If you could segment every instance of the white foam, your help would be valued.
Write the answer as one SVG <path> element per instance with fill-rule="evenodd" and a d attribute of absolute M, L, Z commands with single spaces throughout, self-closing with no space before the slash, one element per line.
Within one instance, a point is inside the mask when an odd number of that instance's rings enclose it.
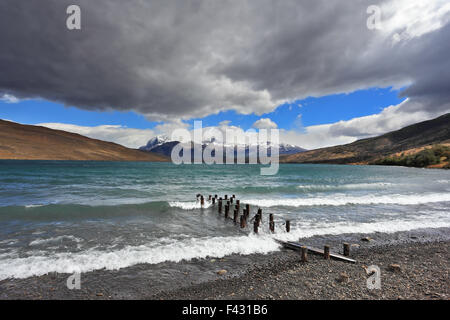
<path fill-rule="evenodd" d="M 31 204 L 29 205 L 25 205 L 25 208 L 33 208 L 45 206 L 42 204 Z"/>
<path fill-rule="evenodd" d="M 220 258 L 232 254 L 245 254 L 259 253 L 263 254 L 278 250 L 279 246 L 271 237 L 265 236 L 259 237 L 253 236 L 203 238 L 195 238 L 183 241 L 173 240 L 171 244 L 162 245 L 152 244 L 137 246 L 128 246 L 122 249 L 114 251 L 102 251 L 95 249 L 88 250 L 80 253 L 60 253 L 49 256 L 31 256 L 26 258 L 4 259 L 0 260 L 0 280 L 11 278 L 24 278 L 36 275 L 42 275 L 52 272 L 64 273 L 87 272 L 104 268 L 114 270 L 142 263 L 156 264 L 166 261 L 178 262 L 195 258 L 215 257 Z"/>
<path fill-rule="evenodd" d="M 387 233 L 391 233 L 421 229 L 446 228 L 450 227 L 450 216 L 446 213 L 440 213 L 436 214 L 424 214 L 413 218 L 415 219 L 384 220 L 373 222 L 358 223 L 356 222 L 338 222 L 330 223 L 324 222 L 314 225 L 309 225 L 306 229 L 302 222 L 291 224 L 291 232 L 289 233 L 283 232 L 276 235 L 276 239 L 287 241 L 295 241 L 301 238 L 307 238 L 319 235 L 336 235 L 354 233 L 368 234 L 378 232 Z"/>
<path fill-rule="evenodd" d="M 30 246 L 40 245 L 45 244 L 59 242 L 63 241 L 64 239 L 78 243 L 84 240 L 70 235 L 64 235 L 62 236 L 54 237 L 46 239 L 39 238 L 34 240 L 29 243 Z"/>
<path fill-rule="evenodd" d="M 361 190 L 368 189 L 381 189 L 394 185 L 394 184 L 386 182 L 377 182 L 375 183 L 366 183 L 344 184 L 339 185 L 323 184 L 305 184 L 299 185 L 298 184 L 297 189 L 309 190 L 335 190 L 344 189 L 348 190 L 357 189 L 355 190 L 363 189 Z"/>
<path fill-rule="evenodd" d="M 176 201 L 174 202 L 169 202 L 169 206 L 172 207 L 177 207 L 186 210 L 191 210 L 198 209 L 202 208 L 201 204 L 199 201 L 187 202 Z M 209 208 L 212 204 L 207 201 L 206 200 L 203 208 Z"/>
<path fill-rule="evenodd" d="M 340 195 L 332 195 L 325 197 L 295 198 L 271 199 L 247 199 L 243 200 L 241 202 L 262 207 L 270 207 L 285 206 L 289 207 L 312 206 L 342 206 L 352 204 L 388 204 L 411 205 L 436 202 L 446 202 L 450 201 L 450 193 L 434 193 L 432 194 L 419 194 L 403 195 L 399 194 L 385 195 L 367 195 L 358 197 L 354 196 Z"/>

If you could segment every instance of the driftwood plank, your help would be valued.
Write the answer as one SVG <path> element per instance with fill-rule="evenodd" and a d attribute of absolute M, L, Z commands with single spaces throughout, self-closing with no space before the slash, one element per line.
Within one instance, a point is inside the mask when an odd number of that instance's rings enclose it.
<path fill-rule="evenodd" d="M 299 243 L 293 242 L 287 242 L 276 240 L 285 247 L 291 249 L 295 250 L 300 251 L 303 246 Z M 339 254 L 333 253 L 330 252 L 330 257 L 339 260 L 346 261 L 344 262 L 356 263 L 356 260 L 347 257 Z M 313 253 L 324 255 L 324 250 L 322 249 L 307 246 L 308 251 L 310 251 Z"/>

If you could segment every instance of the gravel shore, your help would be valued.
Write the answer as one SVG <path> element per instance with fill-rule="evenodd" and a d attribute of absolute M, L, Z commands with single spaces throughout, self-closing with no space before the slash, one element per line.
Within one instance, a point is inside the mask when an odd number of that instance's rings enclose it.
<path fill-rule="evenodd" d="M 66 284 L 68 274 L 51 274 L 23 279 L 9 279 L 0 281 L 0 299 L 201 299 L 353 299 L 450 299 L 449 280 L 449 229 L 440 229 L 432 232 L 426 231 L 403 232 L 394 234 L 388 234 L 324 236 L 305 239 L 303 243 L 317 246 L 321 243 L 330 244 L 333 252 L 341 251 L 342 242 L 352 243 L 351 257 L 357 260 L 356 264 L 332 260 L 325 260 L 320 256 L 310 254 L 308 263 L 301 263 L 298 252 L 284 249 L 267 255 L 231 256 L 220 259 L 213 258 L 155 265 L 139 265 L 114 271 L 102 270 L 82 274 L 82 286 L 80 290 L 68 290 Z M 381 289 L 371 290 L 367 288 L 367 274 L 365 268 L 372 265 L 378 266 L 381 271 Z M 163 273 L 168 268 L 177 267 L 177 275 Z M 373 238 L 369 241 L 362 241 L 365 236 Z M 153 280 L 157 271 L 159 281 Z"/>
<path fill-rule="evenodd" d="M 260 299 L 268 300 L 275 299 L 295 300 L 302 299 L 413 299 L 449 299 L 450 295 L 449 284 L 449 257 L 448 242 L 436 242 L 418 245 L 399 245 L 386 248 L 364 249 L 353 255 L 359 262 L 355 264 L 333 261 L 326 261 L 320 256 L 309 255 L 308 263 L 299 263 L 299 254 L 291 251 L 285 253 L 286 257 L 255 268 L 243 276 L 231 279 L 222 279 L 175 291 L 160 294 L 152 298 L 165 299 Z M 368 276 L 364 268 L 370 265 L 377 265 L 381 270 L 381 290 L 369 290 L 366 283 Z M 391 270 L 390 264 L 395 264 L 399 266 L 399 270 Z"/>

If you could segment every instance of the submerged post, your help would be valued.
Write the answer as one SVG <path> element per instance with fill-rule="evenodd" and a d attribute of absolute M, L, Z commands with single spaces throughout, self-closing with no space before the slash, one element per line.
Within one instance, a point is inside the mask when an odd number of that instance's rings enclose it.
<path fill-rule="evenodd" d="M 250 213 L 250 205 L 248 204 L 246 204 L 246 209 L 247 217 Z"/>
<path fill-rule="evenodd" d="M 234 213 L 233 220 L 236 225 L 238 217 L 238 212 L 235 208 Z"/>
<path fill-rule="evenodd" d="M 201 207 L 204 207 L 205 202 L 204 199 L 203 195 L 200 197 L 201 201 Z"/>
<path fill-rule="evenodd" d="M 349 256 L 350 254 L 350 245 L 349 243 L 345 243 L 344 242 L 343 247 L 344 256 Z"/>
<path fill-rule="evenodd" d="M 325 260 L 329 260 L 330 258 L 330 247 L 327 245 L 325 245 L 324 248 L 324 258 Z"/>
<path fill-rule="evenodd" d="M 215 202 L 216 198 L 212 198 L 212 204 L 215 205 Z"/>
<path fill-rule="evenodd" d="M 290 230 L 290 222 L 288 219 L 286 222 L 286 232 L 288 232 L 289 234 Z"/>
<path fill-rule="evenodd" d="M 222 212 L 222 198 L 220 198 L 219 201 L 218 211 L 220 215 Z"/>

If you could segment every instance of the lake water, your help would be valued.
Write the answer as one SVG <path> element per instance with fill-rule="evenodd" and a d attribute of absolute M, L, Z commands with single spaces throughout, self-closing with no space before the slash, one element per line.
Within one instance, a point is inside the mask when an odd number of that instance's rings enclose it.
<path fill-rule="evenodd" d="M 282 164 L 276 176 L 261 176 L 259 165 L 187 165 L 177 166 L 170 163 L 136 163 L 45 161 L 0 161 L 0 279 L 21 278 L 53 272 L 85 272 L 104 268 L 117 269 L 141 263 L 155 264 L 167 261 L 174 262 L 196 258 L 221 257 L 232 254 L 268 253 L 280 249 L 274 239 L 296 240 L 317 235 L 355 233 L 392 232 L 426 228 L 450 227 L 450 171 L 391 167 Z M 258 235 L 252 234 L 252 227 L 241 229 L 217 214 L 217 207 L 213 207 L 207 202 L 203 210 L 195 199 L 198 193 L 222 196 L 235 194 L 242 204 L 250 204 L 252 217 L 259 206 L 263 211 L 263 224 Z M 268 230 L 267 222 L 269 212 L 275 215 L 276 231 L 273 235 Z M 291 220 L 291 232 L 286 234 L 284 224 L 286 220 Z"/>

